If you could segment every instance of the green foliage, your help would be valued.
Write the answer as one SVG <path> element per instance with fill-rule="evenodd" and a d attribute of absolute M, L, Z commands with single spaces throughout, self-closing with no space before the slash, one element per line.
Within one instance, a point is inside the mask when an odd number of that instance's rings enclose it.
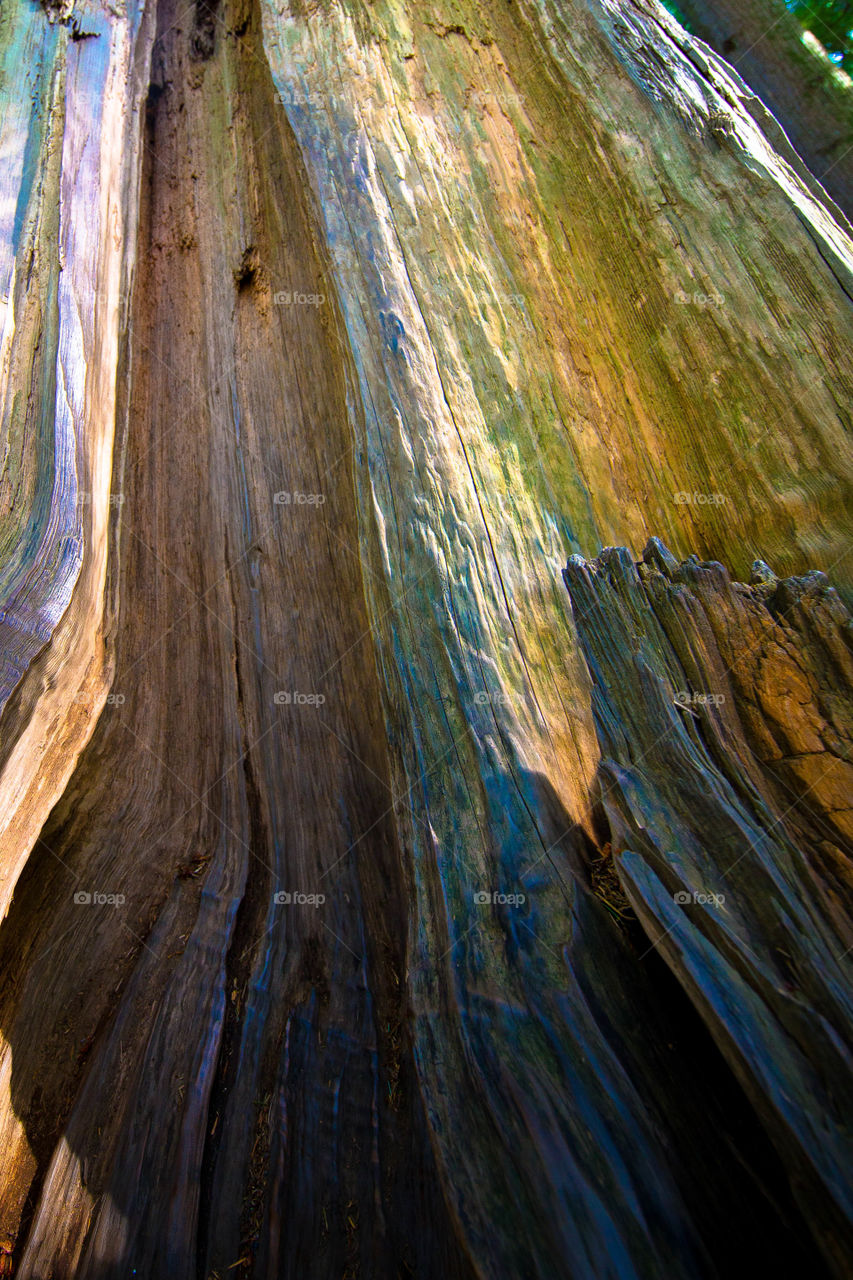
<path fill-rule="evenodd" d="M 804 30 L 809 30 L 823 45 L 833 62 L 853 75 L 853 0 L 783 0 L 788 8 L 799 20 Z M 662 4 L 681 24 L 689 32 L 693 31 L 692 25 L 683 12 L 677 0 L 661 0 Z"/>
<path fill-rule="evenodd" d="M 662 5 L 687 31 L 692 33 L 692 27 L 675 0 L 661 0 Z"/>
<path fill-rule="evenodd" d="M 805 29 L 809 30 L 823 44 L 833 61 L 849 72 L 853 72 L 853 0 L 786 0 L 788 7 L 797 17 Z"/>

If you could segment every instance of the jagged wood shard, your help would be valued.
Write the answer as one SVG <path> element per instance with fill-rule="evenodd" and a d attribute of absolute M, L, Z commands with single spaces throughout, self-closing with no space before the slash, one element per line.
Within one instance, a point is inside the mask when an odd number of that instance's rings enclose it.
<path fill-rule="evenodd" d="M 586 1277 L 731 1276 L 744 1270 L 844 1275 L 849 1259 L 850 629 L 851 240 L 840 213 L 739 78 L 648 0 L 404 3 L 136 0 L 47 6 L 15 0 L 0 9 L 0 432 L 0 1259 L 22 1277 Z"/>
<path fill-rule="evenodd" d="M 850 761 L 851 619 L 823 574 L 778 581 L 759 563 L 754 587 L 731 582 L 723 566 L 691 559 L 679 566 L 660 543 L 652 541 L 638 567 L 625 550 L 610 549 L 590 565 L 575 556 L 565 571 L 578 630 L 594 680 L 593 706 L 601 749 L 600 802 L 607 815 L 620 882 L 652 941 L 670 964 L 750 1095 L 814 1220 L 829 1241 L 843 1240 L 850 1213 L 848 1166 L 853 1100 L 846 1032 L 852 1015 L 844 959 L 853 947 L 850 925 L 850 853 L 853 765 Z M 835 1262 L 843 1270 L 846 1254 L 840 1247 Z"/>

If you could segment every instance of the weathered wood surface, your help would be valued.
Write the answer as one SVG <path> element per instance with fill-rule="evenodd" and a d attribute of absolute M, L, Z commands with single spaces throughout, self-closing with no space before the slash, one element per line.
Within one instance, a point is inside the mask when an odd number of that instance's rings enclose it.
<path fill-rule="evenodd" d="M 652 3 L 395 4 L 76 4 L 73 16 L 17 0 L 0 10 L 0 239 L 5 300 L 0 531 L 5 705 L 0 718 L 0 1222 L 20 1276 L 702 1276 L 753 1270 L 843 1274 L 849 1242 L 842 1167 L 848 870 L 849 672 L 837 604 L 820 586 L 730 587 L 718 569 L 636 576 L 623 556 L 588 568 L 566 558 L 660 534 L 677 555 L 716 556 L 742 577 L 757 556 L 789 577 L 819 566 L 850 589 L 851 241 L 827 199 L 724 65 L 686 40 Z M 717 711 L 671 709 L 662 691 L 697 690 L 743 657 L 742 630 L 764 646 Z M 681 884 L 698 890 L 758 838 L 723 914 L 672 901 Z M 726 842 L 708 852 L 692 795 Z M 637 770 L 655 718 L 671 735 Z"/>
<path fill-rule="evenodd" d="M 853 948 L 850 851 L 853 834 L 853 768 L 851 748 L 853 654 L 851 617 L 822 574 L 778 581 L 759 561 L 753 587 L 731 582 L 723 565 L 690 560 L 679 565 L 660 542 L 650 542 L 638 567 L 625 549 L 609 549 L 590 565 L 574 556 L 565 573 L 578 631 L 594 681 L 593 706 L 602 755 L 598 782 L 619 880 L 647 933 L 684 986 L 750 1096 L 787 1166 L 804 1208 L 835 1252 L 840 1273 L 849 1259 L 851 1125 L 853 1118 L 850 1061 L 851 992 L 845 959 Z"/>

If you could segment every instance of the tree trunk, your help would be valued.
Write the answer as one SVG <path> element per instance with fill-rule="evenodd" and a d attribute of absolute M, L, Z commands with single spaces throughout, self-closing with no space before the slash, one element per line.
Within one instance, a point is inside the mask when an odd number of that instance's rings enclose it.
<path fill-rule="evenodd" d="M 777 118 L 797 152 L 841 208 L 848 219 L 853 215 L 853 90 L 844 86 L 831 65 L 803 43 L 801 23 L 786 9 L 785 0 L 678 0 L 680 9 L 694 33 L 728 61 Z M 813 29 L 818 41 L 824 33 L 818 14 L 813 15 Z"/>
<path fill-rule="evenodd" d="M 850 303 L 853 245 L 831 202 L 725 62 L 687 38 L 652 0 L 399 3 L 147 0 L 124 7 L 12 2 L 0 11 L 0 273 L 3 287 L 0 685 L 0 1258 L 21 1277 L 698 1277 L 743 1273 L 844 1274 L 850 1254 L 850 744 Z"/>

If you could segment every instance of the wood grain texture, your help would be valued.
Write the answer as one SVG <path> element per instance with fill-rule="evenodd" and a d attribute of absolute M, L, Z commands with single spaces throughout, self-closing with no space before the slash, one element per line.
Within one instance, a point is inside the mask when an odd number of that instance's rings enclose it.
<path fill-rule="evenodd" d="M 564 574 L 595 686 L 594 704 L 602 756 L 599 781 L 620 882 L 650 937 L 685 986 L 764 1120 L 839 1271 L 849 1258 L 850 996 L 844 961 L 853 945 L 850 926 L 851 682 L 850 616 L 822 573 L 778 582 L 764 564 L 756 566 L 754 587 L 732 584 L 723 565 L 690 559 L 679 566 L 662 544 L 651 542 L 637 567 L 625 549 L 609 549 L 590 565 L 575 556 Z"/>
<path fill-rule="evenodd" d="M 17 0 L 0 16 L 0 230 L 9 300 L 3 350 L 2 599 L 8 699 L 0 715 L 0 1033 L 0 1231 L 20 1277 L 70 1277 L 716 1277 L 751 1270 L 843 1275 L 850 1246 L 843 1101 L 848 1085 L 850 621 L 817 565 L 849 592 L 850 238 L 833 205 L 729 71 L 645 0 L 417 5 L 233 0 L 74 7 L 90 38 L 74 41 L 71 20 Z M 725 893 L 723 910 L 673 894 Z"/>

